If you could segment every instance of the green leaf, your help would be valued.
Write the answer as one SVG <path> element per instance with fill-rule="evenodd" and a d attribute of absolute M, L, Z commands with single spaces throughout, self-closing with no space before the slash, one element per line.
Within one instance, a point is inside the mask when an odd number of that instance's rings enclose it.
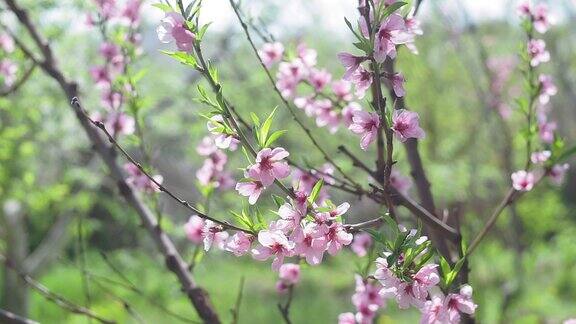
<path fill-rule="evenodd" d="M 361 230 L 371 235 L 373 239 L 377 242 L 384 244 L 388 243 L 387 242 L 386 238 L 383 233 L 380 232 L 374 229 L 365 229 Z"/>
<path fill-rule="evenodd" d="M 206 24 L 201 27 L 200 28 L 197 34 L 197 40 L 200 41 L 202 40 L 208 28 L 211 24 L 211 22 Z"/>
<path fill-rule="evenodd" d="M 157 8 L 161 10 L 166 13 L 174 11 L 174 10 L 170 5 L 163 3 L 154 3 L 156 4 L 152 4 L 152 6 Z"/>
<path fill-rule="evenodd" d="M 273 118 L 274 115 L 277 108 L 277 106 L 270 114 L 264 122 L 263 122 L 259 132 L 259 136 L 258 137 L 259 143 L 262 148 L 266 147 L 267 137 L 272 124 Z"/>
<path fill-rule="evenodd" d="M 250 112 L 250 116 L 254 125 L 254 126 L 259 127 L 260 125 L 260 120 L 258 116 L 253 112 Z"/>
<path fill-rule="evenodd" d="M 556 160 L 556 162 L 561 162 L 571 157 L 571 156 L 576 154 L 576 146 L 574 146 L 564 151 Z"/>
<path fill-rule="evenodd" d="M 314 203 L 318 197 L 319 194 L 324 182 L 323 178 L 320 178 L 316 183 L 314 186 L 308 199 L 310 203 Z"/>
<path fill-rule="evenodd" d="M 276 131 L 270 135 L 265 144 L 264 147 L 269 147 L 282 136 L 288 131 L 286 130 L 279 130 L 277 131 Z"/>
<path fill-rule="evenodd" d="M 344 18 L 345 22 L 348 27 L 360 42 L 362 42 L 366 39 L 365 38 L 359 35 L 352 26 L 352 25 L 348 19 L 346 18 Z"/>
<path fill-rule="evenodd" d="M 173 52 L 161 50 L 160 52 L 161 52 L 175 59 L 181 63 L 188 66 L 191 66 L 196 69 L 198 68 L 197 61 L 195 57 L 193 55 L 186 52 L 178 51 L 180 52 Z"/>
<path fill-rule="evenodd" d="M 277 195 L 273 194 L 272 193 L 272 197 L 274 201 L 274 202 L 279 209 L 285 202 L 284 198 L 281 197 Z"/>
<path fill-rule="evenodd" d="M 380 20 L 382 20 L 386 18 L 399 9 L 407 4 L 406 2 L 396 2 L 388 6 L 382 11 L 382 15 Z"/>

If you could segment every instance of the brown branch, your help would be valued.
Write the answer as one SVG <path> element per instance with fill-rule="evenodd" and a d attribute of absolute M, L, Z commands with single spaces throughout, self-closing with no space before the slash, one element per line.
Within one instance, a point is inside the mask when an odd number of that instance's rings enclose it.
<path fill-rule="evenodd" d="M 291 324 L 292 322 L 290 319 L 289 313 L 292 300 L 293 300 L 294 289 L 294 285 L 291 285 L 288 289 L 288 299 L 284 305 L 283 306 L 280 302 L 277 306 L 281 314 L 283 319 L 286 324 Z"/>
<path fill-rule="evenodd" d="M 112 134 L 108 131 L 103 122 L 92 120 L 80 104 L 78 98 L 72 98 L 72 104 L 77 111 L 81 112 L 88 121 L 96 127 L 102 130 L 112 145 L 118 149 L 125 158 L 129 160 L 129 162 L 136 166 L 144 175 L 158 187 L 160 191 L 166 193 L 171 198 L 200 217 L 211 221 L 218 224 L 227 229 L 245 232 L 249 234 L 254 234 L 252 231 L 235 226 L 224 221 L 221 221 L 210 216 L 200 211 L 185 200 L 181 198 L 164 186 L 146 171 L 143 166 L 132 157 L 117 141 Z"/>
<path fill-rule="evenodd" d="M 34 321 L 27 318 L 22 317 L 8 311 L 1 309 L 0 310 L 0 322 L 4 323 L 5 324 L 38 324 L 39 322 Z"/>
<path fill-rule="evenodd" d="M 24 85 L 33 73 L 36 67 L 36 63 L 33 61 L 31 65 L 25 72 L 20 79 L 9 87 L 5 89 L 1 89 L 0 92 L 0 97 L 8 96 L 9 95 L 18 91 L 21 86 Z"/>
<path fill-rule="evenodd" d="M 159 227 L 154 215 L 126 182 L 122 169 L 116 161 L 114 151 L 102 138 L 83 113 L 71 104 L 82 127 L 96 150 L 107 166 L 112 176 L 117 182 L 121 194 L 129 205 L 133 208 L 140 218 L 148 233 L 154 241 L 159 251 L 164 257 L 167 268 L 177 276 L 182 289 L 186 294 L 202 319 L 208 323 L 220 323 L 219 317 L 212 305 L 207 292 L 197 285 L 192 276 L 188 271 L 187 266 L 171 240 Z M 49 44 L 43 41 L 35 27 L 31 22 L 26 11 L 18 6 L 14 0 L 4 0 L 10 10 L 15 13 L 19 20 L 26 28 L 42 51 L 45 60 L 39 66 L 56 81 L 70 102 L 79 95 L 77 84 L 66 79 L 52 59 L 52 52 Z M 33 54 L 28 57 L 34 58 Z"/>
<path fill-rule="evenodd" d="M 0 261 L 5 264 L 7 268 L 9 268 L 17 273 L 25 283 L 42 295 L 43 297 L 64 309 L 76 314 L 80 314 L 105 324 L 112 324 L 116 322 L 102 317 L 91 310 L 82 306 L 77 305 L 64 297 L 51 291 L 46 287 L 18 269 L 12 262 L 0 253 Z"/>

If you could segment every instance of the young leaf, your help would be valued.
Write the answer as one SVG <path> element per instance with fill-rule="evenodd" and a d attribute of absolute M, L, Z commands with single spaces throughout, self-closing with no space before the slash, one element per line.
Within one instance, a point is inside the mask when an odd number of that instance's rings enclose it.
<path fill-rule="evenodd" d="M 318 197 L 319 194 L 324 182 L 324 181 L 322 178 L 317 181 L 312 190 L 308 199 L 310 203 L 314 203 Z"/>
<path fill-rule="evenodd" d="M 156 4 L 152 4 L 152 6 L 157 8 L 161 10 L 166 13 L 169 12 L 174 11 L 172 7 L 170 5 L 163 3 L 154 3 Z"/>
<path fill-rule="evenodd" d="M 269 147 L 277 140 L 288 131 L 284 130 L 278 130 L 280 131 L 276 131 L 270 135 L 271 136 L 267 139 L 265 144 L 264 147 Z"/>
<path fill-rule="evenodd" d="M 262 124 L 262 125 L 259 132 L 259 143 L 262 148 L 266 147 L 267 137 L 272 124 L 274 113 L 275 115 L 276 108 L 274 108 L 274 109 L 267 118 Z"/>
<path fill-rule="evenodd" d="M 259 127 L 260 127 L 260 121 L 259 117 L 255 114 L 256 113 L 250 112 L 250 116 L 254 125 L 254 126 Z"/>

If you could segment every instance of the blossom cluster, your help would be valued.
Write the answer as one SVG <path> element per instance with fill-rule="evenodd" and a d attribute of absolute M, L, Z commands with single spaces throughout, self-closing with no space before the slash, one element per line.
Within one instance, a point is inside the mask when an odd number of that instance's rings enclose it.
<path fill-rule="evenodd" d="M 16 77 L 18 70 L 17 64 L 7 57 L 5 57 L 15 51 L 15 45 L 14 41 L 10 35 L 3 33 L 0 36 L 0 79 L 5 87 L 9 87 L 16 81 Z"/>
<path fill-rule="evenodd" d="M 431 264 L 419 265 L 414 261 L 423 256 L 427 250 L 427 238 L 424 236 L 416 238 L 417 231 L 413 230 L 406 235 L 407 239 L 414 239 L 414 245 L 422 247 L 419 255 L 414 258 L 409 257 L 401 252 L 397 258 L 392 252 L 385 252 L 383 257 L 375 259 L 376 269 L 371 277 L 366 278 L 356 275 L 356 288 L 355 293 L 352 297 L 352 302 L 356 309 L 355 313 L 344 313 L 339 316 L 339 324 L 353 324 L 357 323 L 364 324 L 373 323 L 379 309 L 385 308 L 387 299 L 395 300 L 399 308 L 404 309 L 411 307 L 419 309 L 422 314 L 420 323 L 430 324 L 435 323 L 459 323 L 462 313 L 473 315 L 477 306 L 472 300 L 472 288 L 468 285 L 463 285 L 458 293 L 450 293 L 444 296 L 439 286 L 441 279 L 437 269 L 438 264 Z"/>
<path fill-rule="evenodd" d="M 536 117 L 538 129 L 538 133 L 541 143 L 544 148 L 540 151 L 535 151 L 531 152 L 530 161 L 533 164 L 543 166 L 544 171 L 538 169 L 534 171 L 526 170 L 521 170 L 514 172 L 511 176 L 513 188 L 519 191 L 530 191 L 539 180 L 545 175 L 549 176 L 552 182 L 557 185 L 561 184 L 565 174 L 569 167 L 567 163 L 559 163 L 553 164 L 549 162 L 552 156 L 552 152 L 550 148 L 554 143 L 556 139 L 555 133 L 557 126 L 556 122 L 549 119 L 550 105 L 550 97 L 556 95 L 557 89 L 551 76 L 546 74 L 540 74 L 535 81 L 534 87 L 537 89 L 536 112 Z M 534 31 L 543 34 L 548 30 L 552 22 L 546 4 L 540 3 L 532 7 L 529 2 L 524 2 L 519 6 L 518 11 L 521 18 L 523 18 L 526 25 L 529 38 L 526 47 L 530 68 L 533 69 L 543 63 L 550 61 L 550 54 L 546 49 L 546 45 L 545 41 L 534 37 Z"/>

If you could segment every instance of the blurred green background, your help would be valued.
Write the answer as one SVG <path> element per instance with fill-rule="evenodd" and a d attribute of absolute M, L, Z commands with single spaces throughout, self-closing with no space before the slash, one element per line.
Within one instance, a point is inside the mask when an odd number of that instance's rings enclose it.
<path fill-rule="evenodd" d="M 88 304 L 100 315 L 126 323 L 180 323 L 173 314 L 195 321 L 196 316 L 133 213 L 122 201 L 100 160 L 96 157 L 59 89 L 38 70 L 18 92 L 0 100 L 0 251 L 10 250 L 9 238 L 20 240 L 27 253 L 37 252 L 56 222 L 64 223 L 60 239 L 43 265 L 33 272 L 34 277 L 52 290 L 80 304 Z M 407 78 L 407 106 L 419 113 L 428 137 L 419 144 L 438 207 L 461 214 L 465 237 L 477 232 L 508 187 L 510 171 L 520 167 L 524 154 L 521 136 L 506 138 L 505 133 L 516 134 L 521 126 L 521 115 L 515 112 L 505 123 L 486 103 L 495 95 L 489 91 L 489 81 L 483 69 L 482 47 L 490 58 L 514 57 L 524 39 L 515 16 L 515 1 L 486 1 L 484 6 L 501 8 L 495 13 L 476 11 L 475 1 L 425 1 L 422 10 L 424 35 L 416 41 L 420 54 L 416 56 L 403 49 L 399 51 L 398 68 Z M 470 279 L 478 309 L 477 318 L 480 323 L 557 323 L 576 314 L 576 168 L 571 168 L 561 188 L 546 183 L 526 195 L 512 210 L 507 210 L 472 259 Z M 207 108 L 194 101 L 199 76 L 161 54 L 154 29 L 162 15 L 146 1 L 143 28 L 145 54 L 138 64 L 147 71 L 138 88 L 145 101 L 145 127 L 148 144 L 152 149 L 153 164 L 165 178 L 166 185 L 193 202 L 203 199 L 196 185 L 195 171 L 204 162 L 194 149 L 206 133 L 204 120 L 197 115 Z M 207 289 L 225 321 L 229 321 L 242 277 L 245 281 L 240 314 L 240 323 L 272 323 L 281 321 L 276 304 L 283 300 L 275 291 L 276 274 L 269 269 L 269 263 L 258 263 L 247 257 L 237 258 L 215 251 L 198 256 L 193 245 L 185 240 L 181 225 L 187 220 L 187 212 L 162 196 L 159 203 L 166 214 L 164 225 L 188 260 L 198 261 L 193 273 L 199 283 Z M 304 41 L 319 52 L 319 65 L 328 67 L 337 79 L 343 72 L 335 53 L 354 50 L 341 15 L 355 20 L 354 1 L 341 1 L 331 9 L 331 1 L 275 1 L 255 0 L 243 3 L 247 12 L 256 16 L 286 45 Z M 216 20 L 205 38 L 205 52 L 217 63 L 227 94 L 243 116 L 252 111 L 263 117 L 279 104 L 230 11 L 227 0 L 210 0 L 206 20 Z M 97 61 L 98 32 L 83 27 L 84 13 L 93 7 L 89 1 L 56 0 L 19 1 L 33 12 L 33 17 L 50 40 L 68 76 L 80 80 L 85 106 L 97 108 L 100 100 L 86 68 Z M 294 323 L 334 323 L 341 312 L 352 311 L 353 273 L 362 260 L 347 250 L 317 267 L 305 267 L 291 310 Z M 553 60 L 542 69 L 555 77 L 560 93 L 552 99 L 552 117 L 558 121 L 559 132 L 572 146 L 576 141 L 576 59 L 574 27 L 576 9 L 573 1 L 548 1 L 559 22 L 545 36 Z M 278 109 L 276 125 L 290 131 L 280 142 L 296 160 L 318 165 L 323 162 L 284 109 Z M 375 152 L 360 153 L 357 138 L 344 129 L 331 136 L 326 129 L 316 129 L 328 152 L 361 182 L 365 179 L 336 148 L 342 142 L 371 164 Z M 87 323 L 86 318 L 68 313 L 29 290 L 29 317 L 44 323 Z M 333 192 L 334 201 L 350 200 L 352 206 L 350 220 L 371 219 L 379 210 L 371 202 Z M 392 301 L 379 318 L 378 323 L 415 323 L 418 319 L 417 310 L 399 311 Z M 234 192 L 215 195 L 211 203 L 211 212 L 224 218 L 229 210 L 241 210 L 238 197 Z M 514 109 L 514 87 L 521 86 L 520 74 L 516 69 L 503 92 L 506 102 Z M 0 267 L 0 305 L 9 305 L 15 291 L 6 285 L 5 268 Z M 232 168 L 238 178 L 244 157 L 241 153 L 230 155 Z M 408 175 L 403 149 L 397 150 L 398 168 Z M 10 225 L 7 215 L 21 215 L 17 228 Z M 2 22 L 16 26 L 12 17 L 1 12 Z M 137 139 L 128 137 L 123 144 L 134 148 Z M 413 219 L 401 209 L 406 224 L 413 224 Z M 120 277 L 109 264 L 121 271 L 132 284 Z M 292 11 L 303 15 L 297 19 L 289 19 Z M 309 127 L 315 122 L 302 115 Z"/>

